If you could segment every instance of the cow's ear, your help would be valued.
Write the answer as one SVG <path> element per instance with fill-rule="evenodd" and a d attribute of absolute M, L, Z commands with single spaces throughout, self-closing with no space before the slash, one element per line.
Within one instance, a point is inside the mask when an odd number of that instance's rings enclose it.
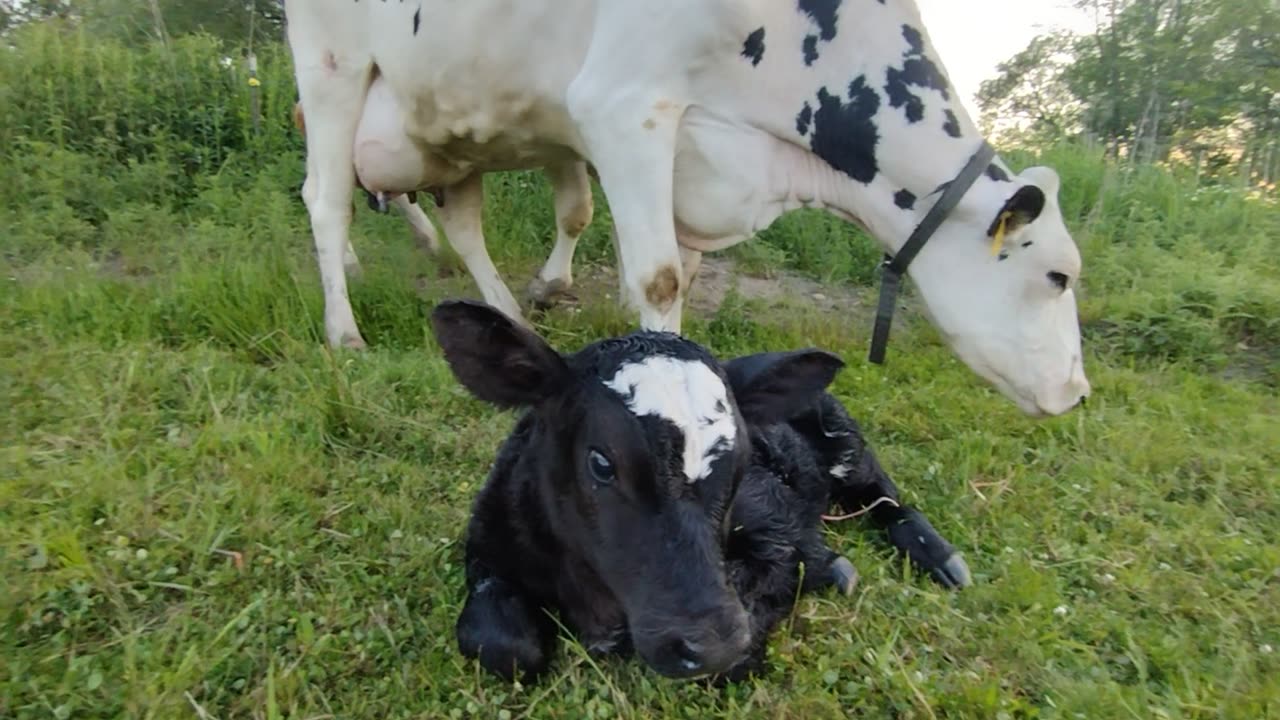
<path fill-rule="evenodd" d="M 725 369 L 739 409 L 746 421 L 755 425 L 784 421 L 813 406 L 845 363 L 835 354 L 815 349 L 797 351 L 764 353 L 737 358 L 726 363 Z"/>
<path fill-rule="evenodd" d="M 1039 217 L 1046 204 L 1046 195 L 1044 190 L 1034 184 L 1028 184 L 1021 187 L 1009 198 L 991 222 L 987 232 L 988 237 L 995 237 L 1003 224 L 1003 232 L 1011 233 L 1029 224 Z"/>
<path fill-rule="evenodd" d="M 504 408 L 527 406 L 535 404 L 557 391 L 568 372 L 564 359 L 535 333 L 519 325 L 494 307 L 475 301 L 445 301 L 436 306 L 431 317 L 434 334 L 455 377 L 477 398 Z"/>

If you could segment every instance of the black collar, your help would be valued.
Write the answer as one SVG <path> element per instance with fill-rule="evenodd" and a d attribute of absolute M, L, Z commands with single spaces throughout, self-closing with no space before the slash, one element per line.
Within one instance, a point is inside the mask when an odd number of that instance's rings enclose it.
<path fill-rule="evenodd" d="M 897 295 L 903 275 L 912 261 L 994 157 L 996 151 L 985 139 L 982 144 L 964 167 L 948 185 L 941 196 L 914 230 L 896 256 L 886 255 L 883 265 L 882 281 L 869 358 L 872 363 L 883 364 Z"/>

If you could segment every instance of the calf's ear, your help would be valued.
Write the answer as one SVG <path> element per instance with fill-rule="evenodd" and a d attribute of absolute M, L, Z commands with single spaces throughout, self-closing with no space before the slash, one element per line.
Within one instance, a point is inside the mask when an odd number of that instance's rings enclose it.
<path fill-rule="evenodd" d="M 725 364 L 726 373 L 740 411 L 747 423 L 762 424 L 784 421 L 809 408 L 819 398 L 845 364 L 837 355 L 820 350 L 810 349 L 797 351 L 763 353 L 736 358 Z"/>
<path fill-rule="evenodd" d="M 475 301 L 443 301 L 433 309 L 431 319 L 434 334 L 455 377 L 477 398 L 504 408 L 527 406 L 537 403 L 553 393 L 568 374 L 567 366 L 562 357 L 535 333 L 519 325 L 494 307 Z"/>

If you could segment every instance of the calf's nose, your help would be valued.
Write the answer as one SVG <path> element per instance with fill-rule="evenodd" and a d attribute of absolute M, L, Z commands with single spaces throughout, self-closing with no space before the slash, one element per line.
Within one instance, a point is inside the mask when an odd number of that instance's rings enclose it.
<path fill-rule="evenodd" d="M 653 665 L 660 673 L 673 677 L 691 677 L 723 672 L 742 660 L 751 640 L 748 617 L 744 610 L 737 608 L 732 611 L 722 612 L 687 626 L 664 633 L 657 643 Z"/>

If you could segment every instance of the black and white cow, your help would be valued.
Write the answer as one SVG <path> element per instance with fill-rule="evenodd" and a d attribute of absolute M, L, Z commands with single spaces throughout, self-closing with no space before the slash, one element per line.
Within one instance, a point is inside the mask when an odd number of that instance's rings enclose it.
<path fill-rule="evenodd" d="M 644 329 L 680 332 L 684 296 L 704 252 L 724 249 L 755 235 L 791 209 L 820 208 L 867 229 L 887 254 L 896 254 L 950 184 L 985 146 L 982 136 L 956 98 L 912 0 L 496 0 L 387 2 L 351 0 L 286 0 L 287 32 L 306 119 L 307 175 L 304 187 L 324 286 L 326 332 L 331 345 L 364 346 L 349 303 L 343 270 L 355 167 L 363 168 L 361 180 L 393 193 L 440 187 L 466 186 L 485 172 L 589 162 L 597 172 L 614 221 L 622 286 Z M 1058 415 L 1076 406 L 1091 390 L 1084 371 L 1074 290 L 1082 261 L 1057 204 L 1058 176 L 1042 166 L 1015 173 L 995 157 L 945 217 L 907 269 L 935 326 L 954 353 L 1030 416 Z M 479 203 L 472 203 L 467 217 L 479 218 Z M 394 104 L 394 112 L 380 113 L 377 104 Z"/>
<path fill-rule="evenodd" d="M 919 512 L 896 502 L 898 494 L 840 404 L 825 390 L 844 363 L 831 353 L 813 350 L 747 356 L 722 366 L 705 348 L 671 333 L 648 331 L 598 341 L 566 357 L 492 306 L 453 300 L 433 310 L 433 330 L 457 379 L 475 396 L 500 407 L 526 409 L 503 446 L 473 508 L 465 545 L 467 598 L 455 629 L 461 652 L 503 678 L 543 673 L 551 659 L 557 630 L 549 610 L 593 653 L 636 653 L 657 672 L 672 677 L 714 676 L 721 680 L 740 679 L 761 666 L 769 632 L 789 612 L 797 593 L 835 586 L 850 593 L 858 577 L 851 563 L 831 550 L 821 538 L 821 517 L 833 504 L 852 509 L 875 506 L 871 515 L 913 562 L 950 588 L 968 584 L 970 575 L 962 559 Z"/>

